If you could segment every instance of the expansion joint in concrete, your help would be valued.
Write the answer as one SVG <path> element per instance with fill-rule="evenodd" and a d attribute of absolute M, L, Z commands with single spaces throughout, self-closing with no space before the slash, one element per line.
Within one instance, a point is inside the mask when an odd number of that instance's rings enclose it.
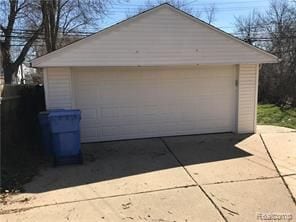
<path fill-rule="evenodd" d="M 160 137 L 160 141 L 164 144 L 167 149 L 176 160 L 179 164 L 184 170 L 188 175 L 194 182 L 196 184 L 206 197 L 212 204 L 218 212 L 222 218 L 223 218 L 225 222 L 228 222 L 227 218 L 225 216 L 214 201 L 204 189 L 193 177 L 186 168 L 171 149 L 164 139 Z"/>
<path fill-rule="evenodd" d="M 289 193 L 291 198 L 293 201 L 296 207 L 296 200 L 294 196 L 293 195 L 293 194 L 285 180 L 283 175 L 281 173 L 274 160 L 273 159 L 273 158 L 261 134 L 259 134 L 266 151 L 269 157 L 277 172 L 282 181 Z"/>

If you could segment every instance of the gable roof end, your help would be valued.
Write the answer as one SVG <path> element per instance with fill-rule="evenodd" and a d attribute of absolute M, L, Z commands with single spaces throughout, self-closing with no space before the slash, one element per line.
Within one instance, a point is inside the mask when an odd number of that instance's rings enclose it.
<path fill-rule="evenodd" d="M 232 64 L 247 63 L 251 64 L 268 63 L 275 63 L 279 61 L 277 57 L 263 50 L 249 44 L 185 12 L 178 9 L 167 3 L 164 3 L 125 20 L 57 50 L 32 60 L 32 67 L 52 67 L 75 66 L 127 66 L 177 65 L 200 64 Z M 145 45 L 153 43 L 151 47 L 145 47 Z M 170 35 L 169 31 L 177 34 Z M 156 32 L 155 36 L 150 34 Z M 195 54 L 192 49 L 196 50 Z"/>

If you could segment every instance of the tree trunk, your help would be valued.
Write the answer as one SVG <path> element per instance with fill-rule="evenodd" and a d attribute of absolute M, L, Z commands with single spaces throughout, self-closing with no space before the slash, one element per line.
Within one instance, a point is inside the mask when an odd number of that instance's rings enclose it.
<path fill-rule="evenodd" d="M 42 12 L 44 20 L 44 32 L 46 47 L 47 53 L 51 52 L 56 50 L 57 42 L 57 38 L 59 25 L 60 9 L 60 1 L 58 0 L 53 0 L 49 1 L 42 1 L 41 4 Z"/>
<path fill-rule="evenodd" d="M 4 80 L 5 84 L 11 84 L 13 79 L 13 77 L 16 73 L 18 70 L 18 69 L 14 64 L 8 63 L 9 64 L 4 64 L 3 70 L 4 72 Z"/>

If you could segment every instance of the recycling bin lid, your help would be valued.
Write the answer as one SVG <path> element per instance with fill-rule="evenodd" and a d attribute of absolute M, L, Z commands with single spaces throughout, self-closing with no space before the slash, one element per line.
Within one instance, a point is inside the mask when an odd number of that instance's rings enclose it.
<path fill-rule="evenodd" d="M 81 112 L 79 109 L 66 109 L 68 110 L 64 109 L 66 110 L 52 111 L 49 113 L 49 117 L 55 117 L 70 116 L 79 116 L 80 118 Z"/>

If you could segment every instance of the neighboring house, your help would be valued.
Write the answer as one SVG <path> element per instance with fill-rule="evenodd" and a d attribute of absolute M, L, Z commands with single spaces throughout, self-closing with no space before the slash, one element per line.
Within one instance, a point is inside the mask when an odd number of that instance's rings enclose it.
<path fill-rule="evenodd" d="M 82 110 L 81 131 L 81 138 L 83 142 L 178 135 L 225 132 L 252 133 L 256 131 L 256 112 L 259 63 L 277 63 L 277 57 L 250 45 L 167 4 L 163 4 L 101 31 L 91 36 L 48 54 L 33 60 L 33 66 L 43 68 L 46 94 L 46 100 L 47 108 L 76 108 Z"/>
<path fill-rule="evenodd" d="M 14 83 L 19 84 L 23 82 L 24 83 L 32 83 L 32 76 L 36 74 L 36 70 L 35 68 L 31 68 L 29 65 L 23 64 L 20 66 L 19 67 L 18 72 L 15 79 L 14 78 Z M 2 55 L 0 50 L 0 91 L 3 91 L 1 90 L 4 84 L 4 73 L 2 65 Z"/>
<path fill-rule="evenodd" d="M 36 75 L 36 70 L 35 68 L 31 68 L 30 66 L 23 63 L 23 64 L 19 66 L 18 72 L 15 80 L 17 84 L 22 84 L 20 83 L 27 84 L 33 83 L 33 76 Z"/>

